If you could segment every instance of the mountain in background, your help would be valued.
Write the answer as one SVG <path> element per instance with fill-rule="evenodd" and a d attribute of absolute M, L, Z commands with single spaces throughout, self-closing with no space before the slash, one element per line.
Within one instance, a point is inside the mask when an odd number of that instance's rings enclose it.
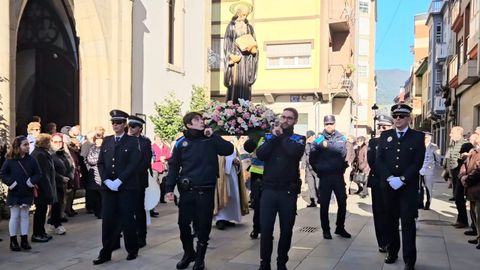
<path fill-rule="evenodd" d="M 381 107 L 393 104 L 393 100 L 398 94 L 401 86 L 403 87 L 410 74 L 410 72 L 406 70 L 394 69 L 387 69 L 383 70 L 376 70 L 377 87 L 376 98 L 376 102 L 379 107 Z"/>

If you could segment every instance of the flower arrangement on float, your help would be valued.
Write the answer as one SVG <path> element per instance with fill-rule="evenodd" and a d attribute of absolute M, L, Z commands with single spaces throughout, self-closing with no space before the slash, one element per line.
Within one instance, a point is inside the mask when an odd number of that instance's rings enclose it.
<path fill-rule="evenodd" d="M 274 112 L 263 104 L 253 104 L 251 101 L 240 99 L 238 104 L 231 102 L 223 103 L 217 101 L 213 101 L 209 103 L 204 111 L 203 116 L 205 120 L 205 124 L 213 129 L 214 132 L 226 135 L 247 135 L 253 132 L 264 132 L 269 131 L 274 124 L 276 119 L 276 116 Z"/>

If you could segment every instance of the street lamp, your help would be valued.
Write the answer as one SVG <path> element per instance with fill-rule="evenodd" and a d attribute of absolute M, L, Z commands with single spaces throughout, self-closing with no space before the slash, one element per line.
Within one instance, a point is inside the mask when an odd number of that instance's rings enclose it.
<path fill-rule="evenodd" d="M 374 119 L 373 117 L 374 122 L 373 133 L 372 137 L 375 137 L 376 135 L 376 127 L 377 115 L 377 111 L 379 108 L 375 102 L 374 105 L 370 108 L 373 110 L 374 114 Z"/>

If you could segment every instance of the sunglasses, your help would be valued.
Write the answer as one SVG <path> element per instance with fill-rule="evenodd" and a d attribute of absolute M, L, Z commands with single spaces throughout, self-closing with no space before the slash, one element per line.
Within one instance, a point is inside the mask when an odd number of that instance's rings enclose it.
<path fill-rule="evenodd" d="M 408 116 L 404 115 L 392 115 L 392 118 L 397 119 L 398 118 L 403 119 Z"/>
<path fill-rule="evenodd" d="M 379 125 L 378 128 L 384 130 L 389 128 L 392 126 L 386 125 Z"/>
<path fill-rule="evenodd" d="M 112 125 L 120 125 L 125 123 L 125 121 L 119 120 L 112 120 L 111 123 L 112 121 Z"/>

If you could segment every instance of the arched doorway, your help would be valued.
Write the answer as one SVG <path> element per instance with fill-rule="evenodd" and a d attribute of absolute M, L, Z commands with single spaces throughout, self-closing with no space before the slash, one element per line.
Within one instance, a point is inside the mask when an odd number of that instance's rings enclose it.
<path fill-rule="evenodd" d="M 78 57 L 78 42 L 74 26 L 73 19 L 67 9 L 66 0 L 29 0 L 26 5 L 20 23 L 17 38 L 15 103 L 16 109 L 16 134 L 26 134 L 26 126 L 31 120 L 34 115 L 41 117 L 43 129 L 49 121 L 56 123 L 58 128 L 67 125 L 79 124 L 79 97 L 78 76 L 79 72 Z"/>

